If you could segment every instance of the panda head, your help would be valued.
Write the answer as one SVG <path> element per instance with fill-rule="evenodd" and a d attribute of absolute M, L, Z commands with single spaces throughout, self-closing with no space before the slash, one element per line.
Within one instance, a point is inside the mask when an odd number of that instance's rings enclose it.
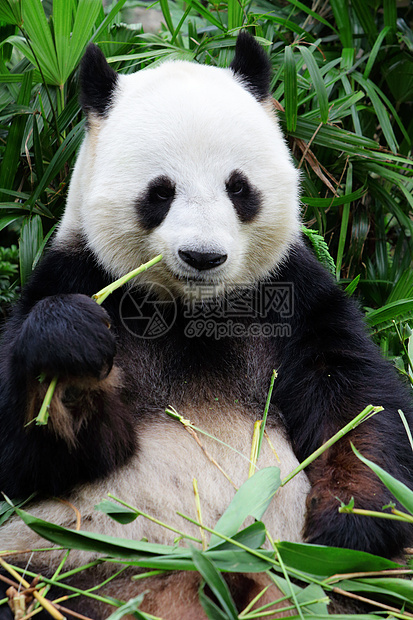
<path fill-rule="evenodd" d="M 128 75 L 119 75 L 110 68 L 100 50 L 92 44 L 88 47 L 81 65 L 81 103 L 87 115 L 87 132 L 73 174 L 66 211 L 58 235 L 58 241 L 64 242 L 74 235 L 82 235 L 104 269 L 114 278 L 122 276 L 159 253 L 164 260 L 146 274 L 147 282 L 163 284 L 177 296 L 184 296 L 189 284 L 218 294 L 238 286 L 248 286 L 265 277 L 281 263 L 298 234 L 298 177 L 271 106 L 269 91 L 270 66 L 264 50 L 250 35 L 241 32 L 237 41 L 235 58 L 228 69 L 181 61 L 169 62 Z"/>

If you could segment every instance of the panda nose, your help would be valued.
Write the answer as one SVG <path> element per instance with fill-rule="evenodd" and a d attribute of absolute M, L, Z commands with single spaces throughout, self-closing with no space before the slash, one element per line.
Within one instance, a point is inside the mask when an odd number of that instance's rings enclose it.
<path fill-rule="evenodd" d="M 213 252 L 206 253 L 194 251 L 189 251 L 179 250 L 178 253 L 181 259 L 189 265 L 194 268 L 200 271 L 208 270 L 218 266 L 224 263 L 227 259 L 227 255 Z"/>

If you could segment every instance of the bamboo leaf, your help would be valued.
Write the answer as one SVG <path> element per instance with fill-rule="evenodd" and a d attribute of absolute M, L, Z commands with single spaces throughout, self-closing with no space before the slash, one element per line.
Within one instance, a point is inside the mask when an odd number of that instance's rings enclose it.
<path fill-rule="evenodd" d="M 217 523 L 214 529 L 220 533 L 230 537 L 234 535 L 239 529 L 247 517 L 252 516 L 259 521 L 263 515 L 280 485 L 280 471 L 278 467 L 269 467 L 258 471 L 252 476 L 239 488 L 227 509 Z M 223 540 L 212 534 L 209 548 L 215 547 Z"/>
<path fill-rule="evenodd" d="M 341 573 L 378 571 L 393 568 L 398 568 L 399 565 L 387 559 L 364 552 L 348 549 L 320 546 L 301 543 L 279 542 L 277 545 L 277 550 L 280 554 L 286 566 L 300 570 L 309 574 L 327 576 Z"/>
<path fill-rule="evenodd" d="M 369 467 L 380 479 L 386 487 L 402 505 L 413 515 L 413 491 L 411 490 L 404 484 L 395 478 L 378 465 L 366 458 L 352 445 L 353 451 L 359 459 Z"/>
<path fill-rule="evenodd" d="M 226 583 L 223 578 L 214 565 L 206 556 L 196 549 L 192 547 L 191 552 L 193 561 L 198 571 L 206 582 L 222 608 L 228 619 L 238 620 L 238 613 Z"/>

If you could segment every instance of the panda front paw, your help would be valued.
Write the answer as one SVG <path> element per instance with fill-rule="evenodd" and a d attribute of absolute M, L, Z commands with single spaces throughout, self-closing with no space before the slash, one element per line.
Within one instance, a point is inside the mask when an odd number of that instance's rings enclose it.
<path fill-rule="evenodd" d="M 64 377 L 73 377 L 90 376 L 99 379 L 106 377 L 111 370 L 116 349 L 115 338 L 109 329 L 110 325 L 109 316 L 105 310 L 89 297 L 79 294 L 70 294 L 48 297 L 38 302 L 27 316 L 15 341 L 13 349 L 13 359 L 17 368 L 29 378 L 33 378 L 43 374 L 49 377 L 56 375 Z"/>

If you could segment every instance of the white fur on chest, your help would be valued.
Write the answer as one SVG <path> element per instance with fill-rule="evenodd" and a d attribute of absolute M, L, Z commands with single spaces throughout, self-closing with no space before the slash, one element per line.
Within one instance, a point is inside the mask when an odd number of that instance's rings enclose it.
<path fill-rule="evenodd" d="M 248 417 L 216 409 L 216 413 L 208 413 L 208 419 L 200 424 L 194 411 L 180 411 L 184 415 L 206 431 L 233 447 L 237 452 L 200 433 L 198 437 L 207 454 L 180 422 L 163 418 L 163 414 L 159 414 L 159 420 L 152 419 L 138 430 L 139 453 L 128 464 L 104 480 L 78 487 L 67 498 L 82 514 L 81 530 L 138 540 L 146 538 L 151 542 L 172 544 L 177 534 L 158 525 L 141 516 L 129 525 L 121 525 L 94 509 L 95 505 L 111 494 L 171 526 L 199 538 L 199 529 L 175 514 L 179 511 L 197 519 L 193 488 L 193 478 L 197 478 L 203 522 L 212 528 L 229 504 L 235 493 L 234 487 L 208 456 L 216 461 L 238 489 L 247 478 L 254 420 Z M 300 542 L 305 514 L 305 501 L 310 486 L 303 472 L 277 492 L 263 519 L 273 538 Z M 257 467 L 279 466 L 283 478 L 297 465 L 297 461 L 282 432 L 268 428 L 268 434 L 280 460 L 278 461 L 268 442 L 264 439 Z M 0 550 L 22 550 L 46 546 L 42 540 L 17 518 L 13 518 L 0 528 Z M 58 500 L 48 500 L 30 506 L 29 511 L 35 516 L 71 528 L 76 527 L 76 515 L 73 509 Z M 37 562 L 54 568 L 62 556 L 60 551 L 33 556 L 32 569 Z M 72 551 L 66 564 L 67 568 L 91 561 L 91 553 Z"/>

